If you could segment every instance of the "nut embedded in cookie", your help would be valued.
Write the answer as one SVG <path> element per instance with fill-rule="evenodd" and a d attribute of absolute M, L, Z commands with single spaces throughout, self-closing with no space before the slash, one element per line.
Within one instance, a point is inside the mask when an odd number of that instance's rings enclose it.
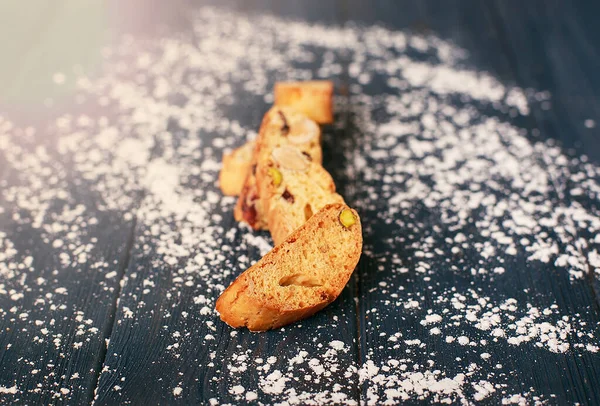
<path fill-rule="evenodd" d="M 272 157 L 275 162 L 281 167 L 287 169 L 298 171 L 305 171 L 309 169 L 310 162 L 304 154 L 298 149 L 294 147 L 290 146 L 282 146 L 273 149 L 272 153 Z"/>
<path fill-rule="evenodd" d="M 254 265 L 240 275 L 222 294 L 217 301 L 216 308 L 224 322 L 235 328 L 246 327 L 252 331 L 264 331 L 282 326 L 310 316 L 326 306 L 337 298 L 345 286 L 357 264 L 362 250 L 362 230 L 358 214 L 343 204 L 338 203 L 326 206 L 310 218 L 306 223 L 291 234 L 282 244 L 278 245 Z M 356 222 L 348 228 L 339 223 L 340 213 L 347 210 L 355 217 Z"/>

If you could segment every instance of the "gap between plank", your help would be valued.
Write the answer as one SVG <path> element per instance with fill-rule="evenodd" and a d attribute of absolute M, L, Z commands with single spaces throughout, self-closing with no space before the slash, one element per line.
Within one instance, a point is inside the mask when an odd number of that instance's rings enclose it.
<path fill-rule="evenodd" d="M 87 397 L 88 404 L 92 405 L 98 389 L 100 375 L 105 362 L 109 343 L 105 340 L 110 340 L 114 328 L 116 315 L 118 308 L 118 302 L 121 295 L 122 287 L 121 283 L 131 260 L 135 236 L 135 232 L 137 224 L 137 216 L 134 215 L 129 236 L 126 245 L 126 252 L 124 260 L 117 272 L 117 278 L 118 282 L 112 298 L 111 310 L 108 316 L 108 322 L 103 332 L 104 342 L 100 347 L 100 352 L 98 361 L 93 371 L 93 379 L 92 383 L 89 387 Z"/>
<path fill-rule="evenodd" d="M 361 285 L 361 264 L 366 258 L 362 255 L 354 271 L 355 285 L 353 298 L 355 310 L 356 324 L 356 330 L 354 334 L 354 346 L 356 350 L 356 359 L 358 367 L 362 366 L 363 358 L 363 341 L 364 337 L 361 333 L 362 327 L 362 322 L 360 308 L 360 300 L 362 292 Z M 350 128 L 351 107 L 350 96 L 350 79 L 349 70 L 350 62 L 346 57 L 342 56 L 342 62 L 341 84 L 344 88 L 345 94 L 340 95 L 345 99 L 344 117 L 343 119 L 344 123 L 343 130 L 345 134 L 350 134 L 352 142 L 353 153 L 357 153 L 358 143 L 355 138 L 352 138 L 352 134 Z M 336 0 L 336 8 L 338 15 L 337 20 L 341 27 L 345 27 L 349 21 L 348 16 L 347 3 L 343 0 Z M 361 405 L 362 388 L 357 377 L 354 388 L 354 393 L 357 403 Z M 354 190 L 354 195 L 356 195 L 356 175 L 353 179 L 346 179 L 353 182 L 351 186 Z"/>
<path fill-rule="evenodd" d="M 361 335 L 363 322 L 361 312 L 360 300 L 362 293 L 362 268 L 361 264 L 365 261 L 365 256 L 361 252 L 361 257 L 355 269 L 355 285 L 353 301 L 354 301 L 356 322 L 356 330 L 354 335 L 357 361 L 359 368 L 364 361 L 363 344 L 364 337 L 362 333 Z M 344 79 L 348 94 L 345 95 L 346 106 L 345 107 L 344 130 L 347 134 L 350 128 L 351 105 L 350 100 L 348 75 L 346 70 Z M 356 401 L 360 404 L 362 389 L 359 380 L 357 380 L 355 389 L 356 391 Z M 357 184 L 356 186 L 357 177 L 351 180 L 352 184 L 349 186 L 354 189 L 352 194 L 356 196 Z M 358 144 L 353 137 L 352 139 L 351 146 L 353 153 L 357 153 Z M 363 230 L 363 240 L 364 238 L 364 228 Z M 347 63 L 346 68 L 350 65 Z M 352 133 L 349 134 L 352 137 Z"/>

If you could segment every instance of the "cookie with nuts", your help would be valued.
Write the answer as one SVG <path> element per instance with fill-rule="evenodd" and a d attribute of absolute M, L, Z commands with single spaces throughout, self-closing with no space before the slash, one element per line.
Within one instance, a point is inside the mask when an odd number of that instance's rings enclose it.
<path fill-rule="evenodd" d="M 310 120 L 293 124 L 287 128 L 292 129 L 291 138 L 297 142 L 310 133 L 315 123 L 328 124 L 333 121 L 333 83 L 329 81 L 309 81 L 305 82 L 277 82 L 274 89 L 275 99 L 275 105 L 300 112 Z M 252 155 L 255 141 L 250 141 L 223 157 L 223 166 L 219 176 L 221 190 L 225 195 L 238 196 L 242 191 L 243 186 L 252 164 Z M 320 153 L 311 157 L 320 162 Z M 308 127 L 308 131 L 302 136 L 302 127 Z M 295 117 L 289 117 L 293 121 Z"/>
<path fill-rule="evenodd" d="M 335 185 L 329 173 L 322 167 L 321 134 L 316 122 L 327 123 L 332 121 L 330 83 L 311 82 L 279 84 L 276 88 L 276 105 L 264 116 L 235 212 L 236 219 L 247 222 L 255 229 L 269 228 L 276 247 L 253 266 L 240 275 L 219 297 L 216 306 L 222 320 L 234 327 L 247 327 L 253 331 L 262 331 L 279 327 L 307 317 L 320 310 L 338 297 L 356 266 L 362 251 L 362 230 L 359 216 L 355 211 L 346 206 L 342 197 L 336 193 Z M 286 103 L 292 107 L 280 107 Z"/>
<path fill-rule="evenodd" d="M 318 164 L 322 164 L 321 132 L 319 127 L 316 123 L 294 109 L 275 106 L 269 110 L 263 119 L 254 150 L 252 161 L 238 200 L 234 213 L 236 221 L 246 221 L 253 229 L 264 229 L 268 226 L 265 209 L 261 205 L 260 192 L 257 187 L 255 175 L 257 166 L 270 159 L 273 149 L 285 145 L 293 146 L 309 159 Z"/>
<path fill-rule="evenodd" d="M 338 297 L 348 281 L 360 258 L 362 247 L 362 230 L 358 213 L 341 203 L 326 205 L 254 265 L 241 274 L 222 294 L 217 301 L 216 308 L 222 320 L 234 328 L 246 327 L 252 331 L 263 331 L 279 327 L 307 317 L 322 309 Z"/>
<path fill-rule="evenodd" d="M 319 164 L 312 161 L 296 147 L 289 145 L 284 145 L 273 149 L 270 156 L 258 164 L 256 172 L 257 189 L 260 197 L 260 205 L 264 211 L 269 229 L 275 245 L 277 245 L 286 239 L 292 232 L 303 224 L 315 213 L 328 204 L 339 203 L 344 203 L 343 197 L 336 193 L 335 184 L 329 173 Z"/>

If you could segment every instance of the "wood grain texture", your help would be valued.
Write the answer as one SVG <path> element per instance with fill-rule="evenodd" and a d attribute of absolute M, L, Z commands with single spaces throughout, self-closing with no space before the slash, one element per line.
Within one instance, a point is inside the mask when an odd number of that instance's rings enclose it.
<path fill-rule="evenodd" d="M 443 341 L 445 336 L 431 335 L 425 320 L 426 313 L 442 314 L 448 307 L 440 298 L 452 292 L 467 292 L 474 288 L 482 296 L 497 303 L 508 298 L 542 307 L 555 303 L 567 314 L 577 314 L 596 331 L 600 314 L 587 278 L 571 281 L 565 271 L 548 264 L 532 264 L 523 253 L 513 258 L 505 256 L 485 261 L 470 260 L 468 250 L 463 258 L 453 256 L 427 261 L 432 268 L 431 277 L 423 278 L 413 273 L 421 261 L 410 247 L 421 244 L 428 236 L 438 239 L 440 233 L 447 238 L 453 239 L 457 230 L 447 227 L 437 210 L 415 207 L 410 210 L 410 218 L 400 219 L 397 229 L 386 228 L 385 219 L 378 220 L 377 214 L 386 210 L 385 198 L 374 206 L 362 208 L 365 222 L 372 232 L 365 235 L 366 245 L 374 248 L 371 258 L 360 267 L 360 297 L 362 349 L 377 366 L 389 359 L 398 359 L 406 348 L 408 364 L 425 365 L 429 362 L 450 374 L 467 370 L 469 365 L 482 365 L 481 352 L 491 353 L 493 362 L 483 362 L 483 368 L 491 372 L 496 361 L 503 366 L 490 379 L 511 377 L 504 388 L 487 397 L 485 401 L 498 402 L 508 393 L 525 393 L 536 387 L 536 394 L 562 403 L 579 402 L 594 404 L 599 401 L 593 388 L 599 380 L 598 356 L 586 352 L 561 355 L 523 345 L 516 347 L 503 342 L 493 342 L 486 333 L 460 326 L 450 327 L 445 334 L 454 336 L 465 335 L 472 341 L 488 338 L 488 343 L 480 349 Z M 345 6 L 346 18 L 370 22 L 381 22 L 388 27 L 424 35 L 431 34 L 450 41 L 467 50 L 466 68 L 492 72 L 503 84 L 555 90 L 542 81 L 520 81 L 521 70 L 561 66 L 559 60 L 544 60 L 542 54 L 552 54 L 551 48 L 560 46 L 543 31 L 556 26 L 538 15 L 534 5 L 525 13 L 515 12 L 514 4 L 503 3 L 504 17 L 515 31 L 512 38 L 519 48 L 518 52 L 506 52 L 502 29 L 496 26 L 495 11 L 475 2 L 421 2 L 417 5 L 409 2 L 379 2 L 372 7 L 360 2 Z M 539 125 L 540 104 L 534 106 L 533 117 L 511 117 L 506 113 L 491 112 L 499 118 L 527 129 L 529 134 L 537 134 L 533 129 L 540 128 L 539 139 L 529 135 L 531 142 L 555 137 L 558 132 Z M 451 271 L 453 265 L 461 269 L 504 267 L 508 271 L 501 276 L 488 278 Z M 579 127 L 578 132 L 583 132 L 582 125 L 563 115 L 561 119 L 563 136 L 572 142 L 579 137 L 563 127 Z M 419 345 L 400 345 L 401 352 L 390 348 L 389 334 L 402 333 L 401 341 L 418 339 Z M 397 292 L 401 298 L 418 299 L 422 306 L 420 311 L 404 308 L 402 300 L 389 298 L 391 292 Z M 560 190 L 550 190 L 552 206 L 565 207 L 571 203 Z M 366 85 L 364 91 L 370 94 L 383 94 L 396 92 L 383 84 Z M 581 29 L 582 25 L 573 15 L 564 16 L 565 8 L 555 7 L 556 15 Z M 459 231 L 470 238 L 476 238 L 479 233 L 474 220 Z M 397 266 L 388 260 L 394 249 L 403 266 L 412 271 L 398 275 Z M 598 142 L 589 140 L 586 144 L 592 154 L 598 151 Z M 363 385 L 363 396 L 367 399 L 372 388 L 368 380 Z M 578 66 L 592 67 L 592 54 Z M 376 183 L 365 182 L 360 189 L 381 187 Z M 367 167 L 376 167 L 377 159 L 367 158 Z M 572 77 L 564 77 L 560 86 L 568 87 Z M 358 194 L 357 201 L 368 201 L 368 194 Z M 597 202 L 587 200 L 587 206 L 597 210 Z M 381 243 L 386 240 L 402 241 L 391 246 Z M 538 26 L 531 19 L 534 14 L 538 22 L 544 21 L 546 25 Z M 361 138 L 361 129 L 359 125 L 355 130 L 355 138 Z M 383 396 L 383 387 L 379 384 L 376 394 Z M 445 250 L 450 247 L 437 243 L 433 246 Z M 543 167 L 545 158 L 541 155 L 536 159 Z M 485 115 L 490 112 L 482 105 L 480 114 Z M 543 36 L 546 49 L 538 42 Z M 569 106 L 574 111 L 582 112 L 575 106 Z M 523 48 L 529 42 L 531 48 Z"/>
<path fill-rule="evenodd" d="M 258 391 L 255 399 L 238 395 L 237 389 L 263 388 L 270 371 L 295 371 L 285 387 L 301 394 L 317 394 L 339 385 L 343 400 L 379 404 L 386 396 L 420 405 L 442 400 L 447 395 L 429 391 L 439 380 L 469 373 L 467 383 L 447 396 L 452 402 L 480 400 L 495 405 L 515 394 L 530 403 L 540 399 L 553 404 L 600 404 L 600 354 L 584 347 L 598 345 L 600 314 L 600 280 L 589 261 L 587 277 L 572 278 L 565 266 L 529 259 L 529 251 L 519 244 L 516 256 L 504 253 L 504 246 L 491 239 L 494 255 L 482 257 L 482 247 L 491 240 L 482 234 L 484 213 L 476 211 L 459 226 L 446 218 L 449 208 L 411 201 L 390 214 L 390 198 L 409 189 L 411 180 L 432 182 L 423 162 L 442 153 L 421 152 L 413 141 L 424 141 L 425 107 L 396 111 L 389 106 L 407 93 L 415 105 L 422 101 L 473 111 L 475 119 L 464 127 L 471 130 L 482 116 L 522 130 L 519 140 L 539 147 L 527 157 L 532 166 L 547 169 L 552 185 L 543 193 L 550 211 L 566 211 L 575 205 L 599 217 L 598 195 L 581 195 L 571 175 L 585 167 L 580 159 L 557 167 L 543 146 L 558 140 L 561 153 L 572 158 L 586 153 L 590 164 L 600 164 L 600 117 L 596 4 L 567 2 L 383 1 L 278 1 L 272 0 L 179 2 L 95 3 L 98 19 L 74 21 L 80 6 L 67 0 L 59 6 L 28 14 L 29 30 L 12 24 L 10 34 L 24 39 L 6 49 L 11 61 L 0 69 L 0 112 L 16 119 L 19 128 L 35 123 L 39 128 L 34 137 L 13 129 L 7 143 L 0 130 L 0 189 L 32 193 L 18 201 L 0 200 L 0 249 L 11 254 L 14 274 L 0 272 L 0 404 L 207 404 L 276 403 L 284 400 L 279 392 Z M 78 114 L 87 107 L 58 103 L 42 112 L 22 107 L 28 103 L 69 99 L 70 86 L 44 87 L 55 70 L 71 68 L 73 55 L 86 67 L 95 66 L 104 41 L 126 32 L 156 44 L 171 31 L 190 38 L 195 46 L 205 33 L 191 22 L 192 14 L 206 5 L 253 18 L 268 15 L 330 27 L 343 26 L 360 33 L 350 49 L 306 47 L 314 58 L 269 75 L 267 88 L 302 69 L 318 78 L 323 58 L 333 58 L 342 68 L 335 79 L 338 90 L 336 124 L 324 128 L 324 164 L 348 204 L 360 211 L 364 229 L 365 252 L 349 284 L 335 303 L 311 318 L 286 328 L 261 334 L 233 330 L 221 323 L 211 307 L 219 294 L 240 272 L 260 257 L 269 235 L 236 224 L 232 215 L 234 199 L 221 199 L 216 184 L 215 151 L 222 149 L 218 132 L 204 127 L 190 135 L 172 118 L 155 136 L 146 165 L 157 175 L 177 176 L 172 196 L 164 196 L 144 171 L 129 186 L 127 204 L 121 210 L 105 209 L 103 192 L 77 167 L 76 157 L 58 148 L 61 138 L 44 120 L 66 113 Z M 531 113 L 523 116 L 502 97 L 495 102 L 468 97 L 468 91 L 440 95 L 429 84 L 400 88 L 389 85 L 404 72 L 380 69 L 386 62 L 403 56 L 410 62 L 462 71 L 497 81 L 504 88 L 527 88 Z M 502 327 L 509 334 L 517 335 L 509 324 L 542 312 L 530 330 L 570 323 L 572 331 L 558 342 L 570 345 L 568 351 L 553 351 L 541 335 L 517 345 L 475 324 L 485 310 L 504 305 Z M 270 101 L 234 82 L 233 100 L 217 106 L 222 115 L 246 129 L 257 129 Z M 68 241 L 68 229 L 53 234 L 36 224 L 36 210 L 25 210 L 28 199 L 44 193 L 42 184 L 55 194 L 42 216 L 42 224 L 78 225 L 69 253 L 90 245 L 81 261 L 74 256 L 66 259 L 54 240 Z M 573 238 L 562 241 L 557 230 L 541 228 L 562 252 L 578 238 L 588 241 L 577 249 L 584 258 L 600 248 L 586 228 L 567 214 L 563 225 Z M 87 47 L 74 55 L 48 52 L 75 27 L 85 28 Z M 398 137 L 394 144 L 382 147 L 383 125 L 396 115 L 419 128 Z M 329 348 L 333 339 L 344 345 L 334 362 L 310 366 L 308 360 Z M 38 157 L 40 145 L 49 153 L 48 169 L 26 166 L 28 153 Z M 443 61 L 435 53 L 444 46 L 467 51 L 459 61 Z M 481 182 L 476 187 L 501 201 L 516 189 L 498 189 Z M 440 371 L 425 389 L 411 387 L 424 373 Z M 412 166 L 390 159 L 390 150 L 407 151 Z M 401 34 L 408 46 L 395 49 L 390 34 Z M 508 212 L 499 221 L 499 230 L 510 232 Z M 292 364 L 300 350 L 306 351 L 306 364 Z M 358 379 L 372 373 L 365 365 L 378 367 L 379 378 Z M 182 85 L 197 84 L 196 72 L 190 71 Z M 81 216 L 64 214 L 80 205 L 86 208 Z M 493 390 L 476 388 L 479 380 L 492 383 Z M 33 34 L 39 24 L 48 35 L 40 39 Z M 136 138 L 132 127 L 125 127 L 124 137 Z M 154 199 L 173 197 L 170 207 Z M 314 370 L 323 366 L 329 375 L 325 378 Z M 217 90 L 225 81 L 218 77 L 212 85 Z M 458 233 L 466 237 L 466 244 L 457 243 Z M 428 320 L 441 315 L 443 323 Z M 195 224 L 194 216 L 208 219 Z M 453 306 L 458 300 L 467 310 Z"/>
<path fill-rule="evenodd" d="M 592 22 L 592 16 L 598 12 L 598 5 L 592 2 L 564 5 L 557 2 L 548 2 L 542 8 L 529 3 L 519 15 L 512 14 L 505 4 L 498 2 L 491 7 L 497 18 L 498 29 L 501 33 L 513 69 L 520 86 L 548 90 L 552 96 L 546 103 L 533 106 L 532 115 L 543 136 L 558 141 L 560 145 L 573 150 L 573 157 L 586 156 L 583 164 L 577 159 L 566 173 L 556 179 L 558 193 L 564 196 L 565 204 L 579 204 L 599 216 L 598 195 L 578 194 L 578 184 L 570 179 L 571 172 L 590 162 L 597 164 L 600 160 L 598 141 L 600 117 L 599 86 L 598 78 L 593 67 L 600 63 L 597 44 L 598 26 Z M 593 265 L 588 264 L 588 277 L 596 295 L 596 300 L 600 305 L 600 276 Z M 598 251 L 600 246 L 596 243 L 580 247 L 586 257 L 593 251 Z M 586 230 L 580 229 L 577 234 L 583 239 L 594 239 Z"/>
<path fill-rule="evenodd" d="M 12 138 L 11 151 L 0 152 L 3 171 L 0 180 L 3 190 L 14 188 L 16 193 L 44 193 L 33 185 L 39 182 L 46 183 L 54 175 L 62 180 L 54 189 L 64 191 L 64 195 L 46 194 L 47 208 L 31 203 L 29 210 L 18 207 L 15 203 L 0 199 L 0 206 L 5 209 L 0 215 L 0 226 L 3 258 L 1 269 L 11 269 L 2 275 L 0 282 L 0 387 L 16 389 L 15 393 L 0 393 L 0 404 L 85 404 L 91 401 L 106 348 L 105 338 L 109 337 L 119 292 L 119 283 L 127 261 L 134 224 L 126 212 L 97 210 L 93 185 L 78 177 L 65 156 L 55 151 L 57 138 L 29 138 L 17 133 L 17 137 Z M 32 142 L 38 150 L 43 145 L 53 163 L 51 172 L 39 172 L 40 167 L 30 166 L 28 175 L 13 167 L 14 161 L 6 158 L 18 145 L 26 150 L 32 147 Z M 77 211 L 77 216 L 64 215 L 71 211 Z M 81 254 L 73 256 L 69 253 L 77 250 Z M 59 229 L 52 227 L 58 223 Z"/>
<path fill-rule="evenodd" d="M 355 296 L 356 280 L 352 279 L 339 298 L 328 308 L 309 319 L 279 330 L 258 334 L 243 329 L 235 331 L 220 321 L 211 307 L 221 291 L 210 287 L 219 276 L 223 287 L 228 285 L 243 269 L 237 258 L 242 255 L 253 261 L 260 259 L 259 251 L 247 242 L 245 234 L 255 234 L 269 242 L 268 232 L 254 232 L 235 223 L 232 212 L 234 200 L 230 199 L 216 206 L 213 213 L 223 216 L 212 236 L 219 246 L 232 247 L 210 272 L 216 275 L 210 284 L 201 278 L 195 278 L 189 287 L 174 280 L 178 270 L 163 263 L 159 247 L 153 245 L 147 225 L 141 224 L 136 229 L 134 247 L 120 298 L 116 319 L 94 404 L 99 405 L 121 403 L 162 403 L 206 404 L 212 399 L 222 403 L 240 403 L 232 389 L 235 384 L 248 389 L 257 387 L 266 374 L 255 371 L 256 367 L 269 363 L 271 370 L 287 371 L 289 361 L 302 349 L 310 354 L 328 345 L 334 339 L 343 342 L 347 350 L 340 362 L 340 369 L 331 371 L 333 380 L 344 386 L 343 392 L 350 399 L 358 399 L 358 386 L 344 378 L 344 374 L 358 359 Z M 290 18 L 331 23 L 338 20 L 333 3 L 312 2 L 310 8 L 303 4 L 262 1 L 252 1 L 229 5 L 240 13 L 259 16 L 268 13 Z M 343 194 L 352 186 L 343 169 L 347 165 L 344 154 L 352 141 L 343 127 L 324 127 L 323 144 L 325 167 L 331 171 L 339 191 Z M 232 106 L 228 107 L 227 116 L 234 118 L 245 128 L 257 130 L 269 104 L 246 95 L 241 89 Z M 318 392 L 331 388 L 325 379 L 293 383 L 298 392 Z M 220 195 L 216 185 L 197 176 L 189 178 L 189 187 L 211 191 Z M 277 402 L 279 394 L 258 393 L 257 401 L 269 404 Z M 209 146 L 214 135 L 201 132 L 196 136 Z M 316 75 L 317 62 L 303 65 Z M 343 112 L 336 115 L 336 122 L 346 122 Z M 247 366 L 242 374 L 231 369 Z M 236 362 L 241 352 L 247 359 Z M 281 72 L 277 79 L 285 79 L 285 72 Z M 200 165 L 201 161 L 196 159 L 192 165 Z"/>

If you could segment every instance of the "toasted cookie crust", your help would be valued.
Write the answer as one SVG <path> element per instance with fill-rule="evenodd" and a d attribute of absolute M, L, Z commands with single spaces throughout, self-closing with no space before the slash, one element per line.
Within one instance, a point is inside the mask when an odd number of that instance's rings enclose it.
<path fill-rule="evenodd" d="M 325 206 L 254 265 L 241 274 L 222 294 L 217 301 L 216 308 L 222 320 L 233 327 L 246 327 L 252 331 L 263 331 L 279 327 L 307 317 L 322 309 L 337 298 L 348 281 L 360 258 L 362 247 L 362 230 L 359 215 L 345 204 L 337 203 Z M 341 214 L 353 216 L 354 222 L 344 225 L 340 219 Z"/>

